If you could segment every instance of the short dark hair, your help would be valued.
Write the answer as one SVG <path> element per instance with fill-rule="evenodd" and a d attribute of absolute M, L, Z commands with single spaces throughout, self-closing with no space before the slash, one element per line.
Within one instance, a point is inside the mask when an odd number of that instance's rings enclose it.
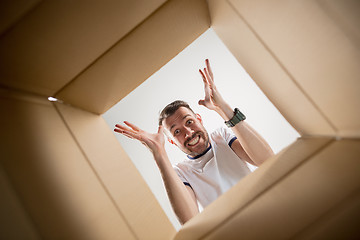
<path fill-rule="evenodd" d="M 180 100 L 176 100 L 166 106 L 161 112 L 159 118 L 159 126 L 161 126 L 163 121 L 164 120 L 175 113 L 180 107 L 184 107 L 189 109 L 190 110 L 195 114 L 193 110 L 190 108 L 189 104 L 184 101 Z"/>

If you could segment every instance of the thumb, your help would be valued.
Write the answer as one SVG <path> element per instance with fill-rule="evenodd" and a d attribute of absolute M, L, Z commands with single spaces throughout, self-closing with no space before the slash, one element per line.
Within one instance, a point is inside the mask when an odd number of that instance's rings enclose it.
<path fill-rule="evenodd" d="M 205 106 L 205 100 L 200 100 L 199 99 L 198 104 L 201 105 Z"/>

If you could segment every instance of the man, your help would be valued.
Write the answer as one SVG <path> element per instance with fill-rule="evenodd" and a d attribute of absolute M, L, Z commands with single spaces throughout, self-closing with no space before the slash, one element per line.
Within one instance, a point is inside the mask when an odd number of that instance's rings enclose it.
<path fill-rule="evenodd" d="M 117 124 L 114 131 L 133 139 L 139 140 L 150 149 L 159 168 L 170 200 L 175 213 L 182 224 L 187 221 L 199 212 L 197 202 L 205 207 L 250 172 L 245 162 L 258 166 L 273 155 L 271 148 L 260 135 L 245 122 L 245 116 L 237 109 L 233 110 L 220 94 L 215 85 L 212 71 L 208 60 L 206 60 L 206 68 L 199 70 L 204 83 L 205 98 L 198 103 L 218 113 L 224 120 L 228 127 L 217 130 L 209 135 L 203 126 L 201 117 L 193 112 L 187 103 L 180 101 L 176 101 L 166 106 L 160 115 L 158 132 L 153 134 L 144 131 L 133 124 L 125 121 L 126 126 Z M 164 145 L 164 131 L 168 137 L 168 140 L 187 154 L 188 159 L 174 167 L 169 160 Z"/>

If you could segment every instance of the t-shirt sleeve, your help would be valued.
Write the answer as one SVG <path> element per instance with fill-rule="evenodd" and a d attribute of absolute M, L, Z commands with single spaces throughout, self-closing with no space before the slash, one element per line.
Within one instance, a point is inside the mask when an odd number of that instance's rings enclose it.
<path fill-rule="evenodd" d="M 191 189 L 192 187 L 188 181 L 188 179 L 187 181 L 183 174 L 183 170 L 177 166 L 173 166 L 174 169 L 177 174 L 182 182 L 185 184 L 183 185 L 189 186 Z"/>
<path fill-rule="evenodd" d="M 181 181 L 185 183 L 185 182 L 188 183 L 188 182 L 184 176 L 181 169 L 176 165 L 173 166 L 173 167 L 175 171 L 181 180 Z"/>
<path fill-rule="evenodd" d="M 221 128 L 219 129 L 221 130 L 219 130 L 222 136 L 228 145 L 231 147 L 232 144 L 237 138 L 231 129 L 223 127 Z"/>

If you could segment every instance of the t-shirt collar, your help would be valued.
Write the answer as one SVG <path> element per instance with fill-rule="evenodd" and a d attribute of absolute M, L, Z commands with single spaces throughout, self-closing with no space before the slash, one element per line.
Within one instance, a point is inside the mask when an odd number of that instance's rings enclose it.
<path fill-rule="evenodd" d="M 207 153 L 212 147 L 211 143 L 210 146 L 202 153 L 193 157 L 189 155 L 187 155 L 188 158 L 193 160 L 196 159 L 200 158 L 201 157 Z"/>

